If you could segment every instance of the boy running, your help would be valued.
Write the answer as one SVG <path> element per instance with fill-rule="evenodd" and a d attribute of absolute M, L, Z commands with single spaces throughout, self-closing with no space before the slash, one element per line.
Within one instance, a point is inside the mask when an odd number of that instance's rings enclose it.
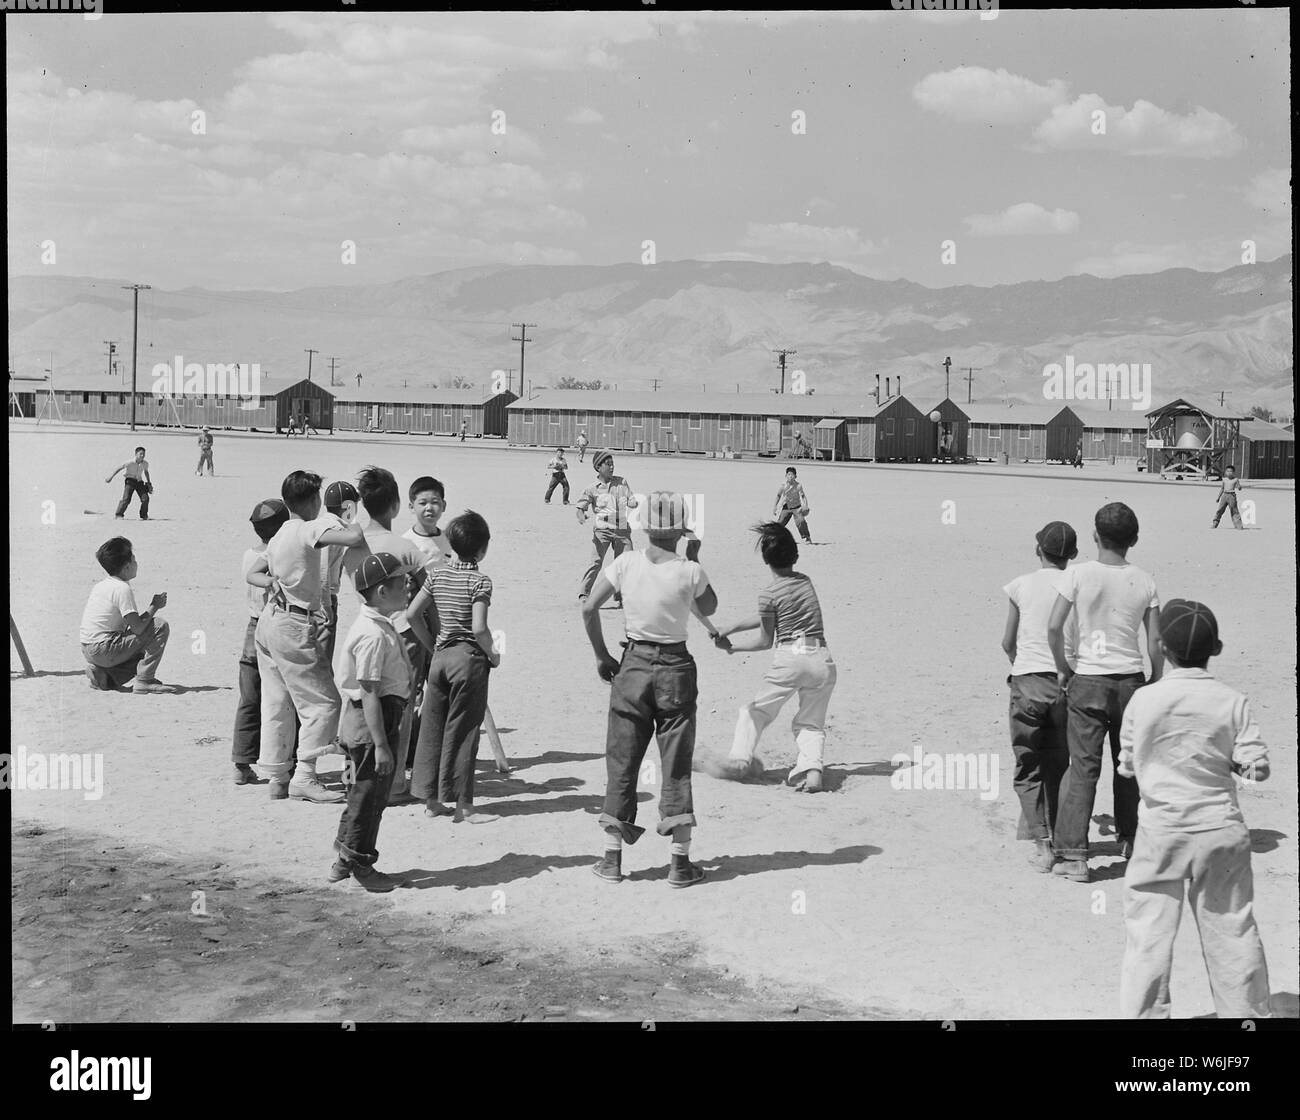
<path fill-rule="evenodd" d="M 135 447 L 134 459 L 119 466 L 105 481 L 111 484 L 118 473 L 124 472 L 124 489 L 122 498 L 115 512 L 115 518 L 122 519 L 134 493 L 138 494 L 140 506 L 140 520 L 147 520 L 150 497 L 153 489 L 148 463 L 145 458 L 145 447 Z"/>
<path fill-rule="evenodd" d="M 637 507 L 637 501 L 625 479 L 614 474 L 614 457 L 610 451 L 602 450 L 594 455 L 593 464 L 598 476 L 597 481 L 586 489 L 578 499 L 576 513 L 579 524 L 586 524 L 589 509 L 595 518 L 592 558 L 580 582 L 579 599 L 585 602 L 601 570 L 606 553 L 612 549 L 615 559 L 631 547 L 631 528 L 626 510 Z M 621 596 L 615 594 L 615 606 L 621 606 Z"/>
<path fill-rule="evenodd" d="M 807 543 L 812 543 L 806 517 L 810 511 L 805 493 L 797 477 L 797 470 L 793 467 L 788 467 L 785 473 L 785 479 L 777 494 L 773 515 L 781 526 L 785 526 L 792 517 L 803 539 Z"/>

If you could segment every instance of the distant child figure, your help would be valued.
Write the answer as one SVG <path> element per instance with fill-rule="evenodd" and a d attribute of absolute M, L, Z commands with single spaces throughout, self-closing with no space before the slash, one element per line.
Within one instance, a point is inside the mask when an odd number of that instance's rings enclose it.
<path fill-rule="evenodd" d="M 156 619 L 157 613 L 167 605 L 166 592 L 156 594 L 145 611 L 139 611 L 130 582 L 138 575 L 139 567 L 131 542 L 123 537 L 113 537 L 96 551 L 96 558 L 108 577 L 93 586 L 82 614 L 79 636 L 91 688 L 97 690 L 117 690 L 129 684 L 132 692 L 142 694 L 172 692 L 170 688 L 157 680 L 156 673 L 169 637 L 168 623 Z"/>
<path fill-rule="evenodd" d="M 1082 470 L 1084 464 L 1083 455 L 1083 439 L 1081 435 L 1077 440 L 1072 466 Z"/>
<path fill-rule="evenodd" d="M 583 462 L 585 458 L 585 452 L 589 444 L 585 431 L 580 431 L 575 441 L 580 453 L 580 462 Z"/>
<path fill-rule="evenodd" d="M 806 495 L 797 477 L 797 470 L 792 467 L 786 469 L 784 481 L 778 492 L 773 513 L 783 527 L 793 518 L 803 540 L 807 543 L 812 543 L 807 521 L 807 515 L 810 511 Z"/>
<path fill-rule="evenodd" d="M 501 663 L 487 620 L 493 589 L 492 580 L 477 567 L 488 552 L 490 529 L 480 514 L 468 510 L 450 523 L 446 532 L 457 559 L 426 574 L 424 586 L 406 611 L 412 626 L 432 647 L 411 784 L 412 796 L 426 801 L 426 816 L 446 815 L 448 803 L 454 803 L 454 821 L 460 822 L 475 814 L 479 820 L 493 819 L 473 813 L 475 765 L 487 703 L 490 671 Z M 431 631 L 424 627 L 423 613 L 432 604 L 437 628 Z"/>
<path fill-rule="evenodd" d="M 258 767 L 269 780 L 271 799 L 291 798 L 319 803 L 337 803 L 343 796 L 322 786 L 316 775 L 316 760 L 333 749 L 340 715 L 340 698 L 319 639 L 323 565 L 318 550 L 331 545 L 364 546 L 364 538 L 359 525 L 343 526 L 332 516 L 321 517 L 321 477 L 308 471 L 293 471 L 285 478 L 280 494 L 291 516 L 267 544 L 266 559 L 273 582 L 270 599 L 257 624 L 255 642 L 262 689 L 262 738 Z M 295 715 L 301 726 L 297 763 L 293 762 Z"/>
<path fill-rule="evenodd" d="M 1212 528 L 1217 528 L 1219 524 L 1225 509 L 1230 509 L 1233 524 L 1235 529 L 1243 529 L 1243 524 L 1238 507 L 1238 495 L 1241 490 L 1242 486 L 1233 466 L 1227 466 L 1224 470 L 1220 490 L 1217 496 L 1218 505 L 1212 523 Z"/>
<path fill-rule="evenodd" d="M 1089 882 L 1088 835 L 1102 761 L 1103 744 L 1109 736 L 1112 758 L 1117 769 L 1114 780 L 1115 827 L 1123 858 L 1130 858 L 1138 822 L 1138 788 L 1133 779 L 1118 774 L 1119 733 L 1124 711 L 1134 694 L 1146 683 L 1139 634 L 1145 624 L 1152 683 L 1159 679 L 1163 661 L 1157 629 L 1159 600 L 1153 576 L 1128 562 L 1126 553 L 1138 541 L 1139 521 L 1127 504 L 1110 502 L 1095 514 L 1093 538 L 1098 548 L 1098 560 L 1066 568 L 1047 631 L 1060 685 L 1067 691 L 1067 733 L 1069 764 L 1060 786 L 1053 849 L 1059 861 L 1052 872 L 1078 882 Z M 1064 639 L 1066 620 L 1072 609 L 1077 614 L 1078 640 L 1077 666 L 1071 669 L 1066 658 Z"/>
<path fill-rule="evenodd" d="M 570 505 L 570 488 L 566 472 L 569 467 L 562 448 L 557 447 L 555 456 L 548 462 L 547 469 L 550 475 L 550 482 L 544 497 L 545 503 L 550 504 L 551 496 L 558 485 L 562 487 L 564 505 Z"/>
<path fill-rule="evenodd" d="M 320 639 L 328 664 L 333 665 L 338 626 L 338 598 L 341 585 L 347 548 L 340 545 L 330 545 L 321 550 L 323 566 L 322 611 L 320 626 Z M 352 525 L 356 520 L 360 498 L 357 490 L 350 482 L 340 480 L 332 482 L 325 488 L 323 503 L 327 512 L 334 517 L 344 526 Z"/>
<path fill-rule="evenodd" d="M 625 479 L 614 474 L 614 458 L 610 450 L 603 450 L 593 455 L 593 464 L 598 476 L 597 481 L 582 492 L 577 502 L 576 513 L 579 524 L 586 524 L 589 509 L 595 520 L 592 557 L 580 581 L 579 600 L 586 600 L 601 570 L 606 553 L 612 549 L 615 559 L 631 547 L 631 527 L 626 510 L 637 507 L 637 501 Z M 614 603 L 621 606 L 621 597 L 616 594 Z"/>
<path fill-rule="evenodd" d="M 1239 808 L 1233 774 L 1251 782 L 1266 780 L 1270 772 L 1267 751 L 1245 696 L 1215 679 L 1206 669 L 1209 658 L 1223 651 L 1215 617 L 1205 605 L 1174 598 L 1160 612 L 1160 641 L 1170 667 L 1161 681 L 1139 691 L 1126 710 L 1121 735 L 1121 769 L 1136 776 L 1142 799 L 1137 841 L 1123 881 L 1126 946 L 1121 977 L 1121 1014 L 1128 1018 L 1169 1018 L 1173 950 L 1185 893 L 1196 922 L 1217 1014 L 1221 1019 L 1270 1017 L 1270 988 L 1263 948 L 1254 916 L 1250 837 Z"/>
<path fill-rule="evenodd" d="M 460 442 L 465 442 L 468 430 L 468 425 L 467 420 L 462 419 L 460 429 L 459 438 Z"/>
<path fill-rule="evenodd" d="M 1059 786 L 1069 764 L 1066 694 L 1060 685 L 1048 635 L 1050 619 L 1062 587 L 1066 565 L 1078 556 L 1076 532 L 1066 522 L 1052 521 L 1037 533 L 1035 554 L 1041 567 L 1014 579 L 1002 589 L 1010 600 L 1002 647 L 1011 661 L 1009 721 L 1014 762 L 1014 789 L 1019 800 L 1024 836 L 1035 844 L 1030 863 L 1039 871 L 1050 872 L 1056 861 L 1051 839 L 1057 816 Z M 1077 618 L 1072 611 L 1065 621 L 1063 640 L 1066 665 L 1073 670 L 1077 663 Z"/>
<path fill-rule="evenodd" d="M 348 756 L 353 779 L 334 845 L 338 857 L 326 877 L 333 883 L 351 877 L 368 892 L 390 891 L 402 881 L 376 870 L 378 832 L 401 751 L 400 733 L 409 696 L 411 668 L 404 645 L 392 625 L 392 616 L 405 609 L 407 572 L 399 559 L 383 551 L 365 558 L 355 572 L 355 585 L 365 604 L 344 639 L 336 682 L 344 703 L 339 736 Z"/>
<path fill-rule="evenodd" d="M 607 784 L 600 824 L 606 836 L 604 857 L 592 868 L 597 876 L 610 882 L 621 882 L 621 846 L 635 843 L 645 830 L 636 825 L 638 775 L 652 734 L 658 742 L 662 774 L 657 832 L 672 839 L 669 886 L 680 889 L 702 881 L 706 873 L 688 859 L 694 816 L 692 782 L 698 691 L 696 664 L 686 645 L 687 626 L 692 613 L 704 619 L 716 612 L 717 597 L 701 564 L 676 554 L 677 542 L 690 528 L 682 495 L 658 491 L 647 498 L 647 550 L 621 554 L 597 579 L 582 609 L 583 623 L 596 658 L 599 677 L 611 683 L 606 743 Z M 618 591 L 623 595 L 627 640 L 621 662 L 609 654 L 598 613 L 603 602 Z"/>
<path fill-rule="evenodd" d="M 792 569 L 799 557 L 798 546 L 787 527 L 772 521 L 755 526 L 761 557 L 770 570 L 774 581 L 758 594 L 758 615 L 719 629 L 715 644 L 729 653 L 773 649 L 773 659 L 757 696 L 739 712 L 729 759 L 732 778 L 762 775 L 762 764 L 754 755 L 761 735 L 791 697 L 798 694 L 798 709 L 791 724 L 798 753 L 786 781 L 809 794 L 821 791 L 826 715 L 838 672 L 826 644 L 822 613 L 818 596 L 809 577 Z M 737 642 L 728 641 L 728 635 L 751 630 L 760 631 L 756 636 Z"/>
<path fill-rule="evenodd" d="M 145 447 L 135 447 L 134 459 L 121 465 L 105 480 L 110 484 L 118 473 L 124 472 L 124 492 L 115 512 L 115 518 L 123 518 L 133 494 L 139 494 L 139 515 L 141 520 L 147 520 L 150 499 L 153 489 L 148 463 L 145 457 Z"/>
<path fill-rule="evenodd" d="M 235 785 L 261 784 L 253 768 L 260 755 L 261 734 L 261 686 L 256 651 L 255 637 L 258 621 L 266 605 L 274 579 L 269 573 L 266 558 L 267 544 L 289 519 L 289 511 L 281 499 L 266 499 L 255 506 L 249 519 L 258 540 L 258 545 L 244 552 L 241 566 L 249 616 L 239 663 L 239 699 L 236 711 L 231 753 Z"/>
<path fill-rule="evenodd" d="M 204 425 L 198 437 L 198 443 L 200 454 L 196 474 L 201 477 L 203 473 L 203 469 L 206 463 L 210 476 L 214 475 L 213 460 L 213 447 L 214 439 L 208 426 Z"/>

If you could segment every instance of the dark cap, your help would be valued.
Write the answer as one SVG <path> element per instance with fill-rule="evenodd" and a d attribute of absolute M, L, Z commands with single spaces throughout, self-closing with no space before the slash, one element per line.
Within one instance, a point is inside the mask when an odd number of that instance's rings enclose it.
<path fill-rule="evenodd" d="M 1160 636 L 1166 647 L 1180 662 L 1200 662 L 1211 656 L 1219 639 L 1217 621 L 1211 610 L 1202 603 L 1180 599 L 1171 599 L 1159 612 L 1159 628 Z"/>
<path fill-rule="evenodd" d="M 288 514 L 287 506 L 283 501 L 277 498 L 260 501 L 254 508 L 249 518 L 250 522 L 256 522 L 268 520 L 276 517 Z"/>
<path fill-rule="evenodd" d="M 1045 555 L 1067 560 L 1077 553 L 1077 536 L 1074 529 L 1069 524 L 1062 521 L 1054 521 L 1049 523 L 1036 534 L 1036 540 Z"/>
<path fill-rule="evenodd" d="M 358 491 L 352 484 L 346 481 L 331 482 L 325 489 L 324 502 L 326 509 L 340 509 L 345 501 L 357 502 L 360 500 Z"/>
<path fill-rule="evenodd" d="M 380 552 L 366 557 L 356 571 L 354 577 L 356 588 L 360 592 L 373 588 L 397 576 L 406 574 L 408 568 L 395 556 L 390 553 Z"/>
<path fill-rule="evenodd" d="M 594 454 L 593 461 L 593 467 L 597 469 L 607 460 L 612 461 L 614 456 L 610 450 L 603 450 Z"/>

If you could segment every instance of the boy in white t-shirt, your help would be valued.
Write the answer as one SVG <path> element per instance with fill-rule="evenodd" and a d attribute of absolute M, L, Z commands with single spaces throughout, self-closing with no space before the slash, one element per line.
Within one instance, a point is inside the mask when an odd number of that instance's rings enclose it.
<path fill-rule="evenodd" d="M 686 647 L 687 623 L 693 612 L 706 618 L 717 610 L 717 597 L 702 566 L 675 553 L 677 542 L 688 530 L 684 499 L 676 493 L 656 492 L 648 498 L 647 529 L 650 539 L 647 550 L 622 553 L 597 578 L 582 608 L 583 623 L 596 656 L 599 677 L 612 683 L 607 726 L 607 787 L 600 823 L 606 834 L 605 855 L 592 869 L 602 880 L 620 882 L 622 843 L 635 843 L 645 830 L 636 826 L 638 773 L 652 734 L 660 750 L 662 775 L 658 832 L 672 837 L 669 885 L 678 889 L 702 881 L 705 872 L 689 860 L 690 833 L 695 822 L 691 780 L 698 694 L 696 664 Z M 618 591 L 622 594 L 627 643 L 621 662 L 609 655 L 598 614 L 603 603 Z"/>
<path fill-rule="evenodd" d="M 130 582 L 139 572 L 131 541 L 123 537 L 113 537 L 97 550 L 96 558 L 108 576 L 92 588 L 83 612 L 79 635 L 91 688 L 98 690 L 117 690 L 130 683 L 131 692 L 143 694 L 173 691 L 156 679 L 156 672 L 169 636 L 169 625 L 155 616 L 167 603 L 167 593 L 156 594 L 145 611 L 139 611 Z"/>
<path fill-rule="evenodd" d="M 1124 859 L 1130 858 L 1138 822 L 1138 787 L 1133 778 L 1119 774 L 1120 730 L 1124 710 L 1137 689 L 1146 684 L 1139 633 L 1145 624 L 1152 683 L 1159 679 L 1163 662 L 1158 633 L 1159 600 L 1153 576 L 1127 561 L 1127 552 L 1138 540 L 1139 522 L 1131 509 L 1123 503 L 1110 503 L 1096 512 L 1093 537 L 1098 547 L 1098 560 L 1067 568 L 1049 623 L 1049 640 L 1061 685 L 1067 691 L 1069 766 L 1061 783 L 1053 849 L 1059 861 L 1052 872 L 1078 882 L 1089 882 L 1088 833 L 1101 766 L 1103 744 L 1109 736 L 1114 773 L 1115 828 Z M 1077 666 L 1071 668 L 1065 656 L 1064 634 L 1066 619 L 1072 610 L 1077 614 L 1078 636 Z"/>
<path fill-rule="evenodd" d="M 1066 733 L 1067 716 L 1065 694 L 1058 680 L 1055 662 L 1048 641 L 1048 624 L 1062 586 L 1067 563 L 1077 557 L 1077 536 L 1070 524 L 1054 520 L 1036 534 L 1036 554 L 1041 567 L 1014 579 L 1003 588 L 1010 601 L 1002 647 L 1011 661 L 1009 722 L 1015 763 L 1014 788 L 1020 803 L 1023 836 L 1035 844 L 1029 863 L 1042 872 L 1049 872 L 1056 861 L 1050 841 L 1057 813 L 1059 786 L 1069 761 Z M 1064 640 L 1066 663 L 1072 668 L 1076 662 L 1077 626 L 1073 613 L 1067 619 Z"/>

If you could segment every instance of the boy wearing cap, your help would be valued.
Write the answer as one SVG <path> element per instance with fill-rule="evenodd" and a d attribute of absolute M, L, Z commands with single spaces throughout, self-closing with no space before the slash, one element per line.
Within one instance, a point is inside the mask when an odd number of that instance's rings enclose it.
<path fill-rule="evenodd" d="M 153 489 L 148 463 L 145 457 L 146 450 L 143 446 L 135 447 L 134 459 L 119 466 L 105 481 L 111 484 L 118 473 L 124 472 L 124 488 L 123 495 L 115 511 L 115 518 L 122 519 L 133 495 L 138 494 L 140 503 L 139 514 L 141 520 L 147 520 L 150 499 Z"/>
<path fill-rule="evenodd" d="M 323 577 L 321 639 L 327 662 L 333 663 L 338 624 L 338 595 L 341 585 L 347 547 L 332 545 L 322 549 Z M 350 482 L 340 480 L 329 483 L 324 492 L 324 507 L 343 526 L 351 525 L 356 519 L 359 497 L 357 490 Z"/>
<path fill-rule="evenodd" d="M 318 620 L 322 610 L 322 562 L 318 550 L 334 544 L 363 549 L 364 539 L 359 525 L 341 526 L 335 517 L 321 517 L 321 476 L 307 471 L 294 471 L 285 478 L 281 494 L 290 516 L 267 544 L 266 561 L 273 580 L 270 598 L 256 626 L 255 643 L 262 688 L 262 739 L 258 767 L 270 781 L 270 796 L 336 804 L 343 796 L 322 786 L 316 775 L 316 759 L 332 750 L 338 727 L 341 700 L 319 641 Z M 301 724 L 296 770 L 293 760 L 294 713 Z"/>
<path fill-rule="evenodd" d="M 1002 589 L 1010 601 L 1002 646 L 1012 664 L 1007 681 L 1010 688 L 1009 722 L 1015 769 L 1013 785 L 1021 807 L 1022 836 L 1034 842 L 1030 863 L 1038 870 L 1049 873 L 1056 861 L 1050 842 L 1057 815 L 1059 786 L 1068 764 L 1066 695 L 1059 682 L 1048 635 L 1051 616 L 1062 587 L 1067 563 L 1078 556 L 1076 533 L 1068 523 L 1053 520 L 1036 534 L 1038 569 L 1015 578 Z M 1077 665 L 1077 618 L 1072 611 L 1066 620 L 1063 635 L 1065 661 L 1071 669 Z"/>
<path fill-rule="evenodd" d="M 548 462 L 547 469 L 550 475 L 550 482 L 543 500 L 549 505 L 553 493 L 557 486 L 562 487 L 563 505 L 570 505 L 570 487 L 566 475 L 568 464 L 562 448 L 557 447 L 555 456 Z"/>
<path fill-rule="evenodd" d="M 662 775 L 657 832 L 672 837 L 669 885 L 679 889 L 702 881 L 705 872 L 689 860 L 690 835 L 695 822 L 691 778 L 698 693 L 696 664 L 686 646 L 687 625 L 692 612 L 705 619 L 717 610 L 717 597 L 701 564 L 676 554 L 677 541 L 688 531 L 684 499 L 677 493 L 655 492 L 647 500 L 647 532 L 651 540 L 645 551 L 620 554 L 597 579 L 581 611 L 601 679 L 611 682 L 606 746 L 607 788 L 600 823 L 606 836 L 604 857 L 592 870 L 608 882 L 621 882 L 621 853 L 624 842 L 634 844 L 645 830 L 636 826 L 638 773 L 652 734 L 659 745 Z M 627 640 L 621 662 L 609 655 L 598 613 L 605 599 L 622 592 Z"/>
<path fill-rule="evenodd" d="M 580 453 L 580 462 L 583 462 L 585 458 L 585 452 L 589 443 L 588 439 L 584 431 L 580 431 L 575 441 Z"/>
<path fill-rule="evenodd" d="M 1241 489 L 1241 481 L 1237 478 L 1234 466 L 1228 466 L 1224 469 L 1220 490 L 1217 496 L 1217 509 L 1212 521 L 1212 527 L 1217 529 L 1225 509 L 1230 510 L 1234 529 L 1244 529 L 1238 506 L 1238 495 Z"/>
<path fill-rule="evenodd" d="M 606 553 L 612 549 L 615 559 L 631 547 L 631 529 L 626 510 L 637 507 L 637 500 L 624 478 L 614 475 L 614 457 L 610 451 L 602 450 L 594 455 L 593 464 L 598 476 L 597 481 L 583 491 L 577 502 L 576 514 L 579 524 L 585 524 L 590 510 L 595 519 L 592 558 L 580 582 L 579 599 L 585 602 L 601 570 Z M 615 594 L 614 603 L 621 606 L 621 596 Z"/>
<path fill-rule="evenodd" d="M 97 690 L 117 690 L 127 685 L 134 694 L 165 693 L 173 690 L 156 679 L 156 672 L 169 637 L 168 623 L 156 619 L 157 613 L 167 605 L 167 593 L 156 594 L 145 611 L 139 611 L 130 582 L 138 573 L 138 564 L 131 542 L 123 537 L 113 537 L 97 550 L 96 558 L 108 576 L 92 587 L 81 620 L 79 636 L 91 688 Z"/>
<path fill-rule="evenodd" d="M 1058 859 L 1051 872 L 1079 882 L 1089 882 L 1088 833 L 1102 761 L 1103 744 L 1108 737 L 1116 772 L 1114 779 L 1115 827 L 1124 859 L 1131 857 L 1138 821 L 1138 789 L 1135 781 L 1118 773 L 1119 733 L 1125 708 L 1137 690 L 1146 684 L 1139 633 L 1145 624 L 1152 683 L 1159 679 L 1163 662 L 1157 627 L 1159 600 L 1153 576 L 1127 561 L 1127 552 L 1138 540 L 1139 522 L 1131 509 L 1123 503 L 1109 503 L 1095 514 L 1093 538 L 1098 548 L 1098 559 L 1066 569 L 1047 633 L 1060 683 L 1067 693 L 1067 736 L 1069 764 L 1060 786 L 1053 850 Z M 1077 665 L 1072 668 L 1066 660 L 1064 638 L 1066 619 L 1072 610 L 1076 612 L 1078 632 Z"/>
<path fill-rule="evenodd" d="M 267 544 L 289 519 L 289 511 L 281 499 L 266 499 L 255 506 L 250 518 L 258 543 L 244 552 L 241 564 L 249 616 L 239 663 L 239 699 L 236 711 L 231 753 L 235 785 L 260 784 L 253 768 L 260 754 L 261 702 L 261 684 L 256 653 L 255 636 L 258 621 L 266 605 L 274 581 L 269 572 L 266 557 Z"/>
<path fill-rule="evenodd" d="M 341 650 L 336 682 L 344 703 L 339 736 L 348 757 L 353 779 L 334 845 L 337 857 L 327 877 L 333 883 L 350 877 L 369 892 L 391 891 L 401 881 L 376 870 L 378 832 L 398 762 L 401 728 L 410 693 L 411 667 L 405 648 L 392 623 L 392 616 L 405 608 L 407 568 L 392 554 L 381 552 L 366 557 L 355 571 L 355 585 L 364 602 L 359 615 L 348 631 Z"/>
<path fill-rule="evenodd" d="M 210 476 L 214 475 L 212 450 L 214 441 L 208 426 L 204 425 L 198 437 L 198 444 L 200 452 L 196 475 L 202 476 L 205 462 Z"/>
<path fill-rule="evenodd" d="M 773 517 L 778 518 L 779 524 L 783 526 L 793 518 L 803 540 L 807 543 L 812 543 L 806 517 L 809 510 L 807 498 L 802 486 L 798 481 L 796 468 L 790 467 L 786 469 L 784 481 L 777 494 Z"/>
<path fill-rule="evenodd" d="M 1254 916 L 1250 837 L 1238 804 L 1234 774 L 1248 781 L 1264 781 L 1270 774 L 1267 751 L 1245 696 L 1215 679 L 1206 669 L 1209 658 L 1223 651 L 1215 617 L 1205 605 L 1174 598 L 1159 613 L 1160 643 L 1170 666 L 1160 681 L 1138 692 L 1125 711 L 1121 736 L 1121 770 L 1135 776 L 1142 796 L 1138 834 L 1124 880 L 1126 943 L 1121 979 L 1121 1014 L 1129 1018 L 1169 1018 L 1173 946 L 1186 893 L 1198 930 L 1218 1018 L 1257 1018 L 1271 1015 L 1269 982 L 1262 944 Z"/>

